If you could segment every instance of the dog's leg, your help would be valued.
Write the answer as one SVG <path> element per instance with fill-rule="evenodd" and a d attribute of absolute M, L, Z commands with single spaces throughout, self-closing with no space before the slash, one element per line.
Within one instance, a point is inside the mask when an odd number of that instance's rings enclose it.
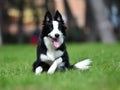
<path fill-rule="evenodd" d="M 49 60 L 49 59 L 46 55 L 42 54 L 40 56 L 41 61 L 45 62 Z"/>
<path fill-rule="evenodd" d="M 47 73 L 49 74 L 53 74 L 55 71 L 57 67 L 61 62 L 62 64 L 62 58 L 59 58 L 55 60 L 49 69 Z"/>
<path fill-rule="evenodd" d="M 36 75 L 40 74 L 43 70 L 44 69 L 40 66 L 35 69 L 35 73 Z"/>

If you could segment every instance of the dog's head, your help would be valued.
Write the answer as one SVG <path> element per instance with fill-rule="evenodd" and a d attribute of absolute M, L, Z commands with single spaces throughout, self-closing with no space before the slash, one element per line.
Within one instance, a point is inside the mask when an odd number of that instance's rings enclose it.
<path fill-rule="evenodd" d="M 53 18 L 51 14 L 48 10 L 48 12 L 46 12 L 43 23 L 43 28 L 41 36 L 42 39 L 46 38 L 48 43 L 49 40 L 49 43 L 55 47 L 56 48 L 58 48 L 63 44 L 65 36 L 66 36 L 66 31 L 65 33 L 66 26 L 65 28 L 64 22 L 60 13 L 59 14 L 59 10 L 58 12 L 57 10 L 55 14 Z"/>

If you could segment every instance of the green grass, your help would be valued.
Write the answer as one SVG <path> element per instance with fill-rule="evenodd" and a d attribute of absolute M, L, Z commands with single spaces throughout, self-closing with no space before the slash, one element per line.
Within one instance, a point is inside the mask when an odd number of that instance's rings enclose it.
<path fill-rule="evenodd" d="M 84 59 L 89 58 L 93 61 L 90 69 L 85 71 L 73 70 L 67 71 L 63 73 L 57 72 L 56 73 L 52 75 L 48 75 L 47 73 L 44 73 L 38 76 L 34 75 L 32 71 L 32 64 L 36 57 L 36 48 L 35 46 L 25 45 L 7 45 L 0 47 L 0 90 L 120 90 L 120 44 L 108 45 L 93 43 L 90 44 L 86 43 L 87 44 L 67 44 L 67 48 L 69 53 L 70 59 L 70 61 L 72 64 Z"/>

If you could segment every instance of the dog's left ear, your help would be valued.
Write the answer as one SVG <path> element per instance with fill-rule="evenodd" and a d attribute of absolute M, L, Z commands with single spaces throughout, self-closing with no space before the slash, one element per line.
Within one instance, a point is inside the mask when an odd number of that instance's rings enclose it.
<path fill-rule="evenodd" d="M 51 21 L 52 21 L 52 16 L 50 12 L 48 11 L 47 11 L 44 18 L 43 25 Z"/>
<path fill-rule="evenodd" d="M 55 20 L 62 22 L 64 25 L 64 22 L 62 18 L 62 16 L 59 12 L 58 9 L 55 14 L 54 19 Z"/>

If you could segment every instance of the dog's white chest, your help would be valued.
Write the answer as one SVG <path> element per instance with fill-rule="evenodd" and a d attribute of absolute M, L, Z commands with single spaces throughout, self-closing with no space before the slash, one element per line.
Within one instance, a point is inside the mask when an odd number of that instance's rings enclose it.
<path fill-rule="evenodd" d="M 49 38 L 45 37 L 44 38 L 44 42 L 47 49 L 46 54 L 41 54 L 40 57 L 41 61 L 45 62 L 51 65 L 56 59 L 62 56 L 64 52 L 60 50 L 56 50 L 56 49 L 53 45 L 53 44 Z"/>
<path fill-rule="evenodd" d="M 59 50 L 55 51 L 57 50 L 51 50 L 53 51 L 49 50 L 51 51 L 48 50 L 46 54 L 41 54 L 40 57 L 41 61 L 48 63 L 50 66 L 55 60 L 63 55 L 63 52 Z"/>
<path fill-rule="evenodd" d="M 63 52 L 59 50 L 60 51 L 56 51 L 55 50 L 51 51 L 47 51 L 47 57 L 52 61 L 53 61 L 63 55 Z"/>

